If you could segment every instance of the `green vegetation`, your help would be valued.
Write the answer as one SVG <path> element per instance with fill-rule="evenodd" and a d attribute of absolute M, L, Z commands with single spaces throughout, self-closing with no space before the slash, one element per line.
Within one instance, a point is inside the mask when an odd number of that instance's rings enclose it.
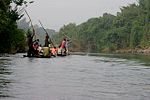
<path fill-rule="evenodd" d="M 17 52 L 24 50 L 25 40 L 25 32 L 22 30 L 17 28 L 17 24 L 16 21 L 20 19 L 23 15 L 21 14 L 19 14 L 20 7 L 27 3 L 26 1 L 22 0 L 0 0 L 0 53 L 7 52 L 12 52 L 10 53 Z M 11 6 L 12 5 L 14 6 Z"/>
<path fill-rule="evenodd" d="M 124 49 L 133 48 L 131 49 L 138 48 L 146 48 L 150 47 L 150 0 L 139 0 L 139 2 L 136 6 L 136 4 L 131 4 L 125 7 L 121 7 L 121 12 L 118 12 L 116 16 L 106 13 L 102 15 L 104 16 L 97 18 L 92 18 L 90 19 L 86 22 L 79 25 L 72 23 L 65 25 L 60 29 L 59 34 L 56 35 L 58 36 L 54 36 L 56 40 L 57 38 L 59 43 L 62 38 L 59 37 L 64 37 L 63 33 L 72 38 L 72 50 L 77 51 L 99 52 L 106 51 L 114 51 L 120 49 Z"/>
<path fill-rule="evenodd" d="M 139 0 L 138 4 L 131 4 L 125 7 L 121 7 L 121 12 L 118 12 L 116 16 L 111 14 L 105 13 L 101 17 L 97 18 L 92 18 L 85 22 L 79 25 L 74 24 L 76 23 L 71 23 L 62 27 L 59 32 L 55 36 L 54 34 L 56 34 L 54 30 L 50 30 L 48 29 L 49 32 L 53 34 L 53 38 L 55 44 L 56 42 L 59 46 L 59 44 L 65 35 L 69 36 L 71 38 L 72 44 L 71 50 L 74 51 L 96 52 L 103 52 L 108 51 L 106 52 L 122 49 L 146 48 L 150 47 L 150 0 Z M 19 14 L 20 8 L 27 4 L 28 3 L 24 0 L 0 0 L 0 49 L 0 53 L 5 52 L 17 52 L 25 50 L 25 43 L 26 41 L 25 34 L 30 27 L 28 21 L 27 23 L 25 19 L 24 18 L 20 24 L 21 28 L 25 29 L 25 32 L 21 29 L 18 29 L 18 27 L 16 21 L 18 21 L 23 15 Z M 41 38 L 39 39 L 44 41 L 44 37 L 45 35 L 41 28 L 37 26 L 35 26 L 36 31 L 38 35 L 37 36 L 37 37 Z M 11 6 L 13 3 L 13 7 Z M 31 3 L 33 2 L 28 2 Z"/>

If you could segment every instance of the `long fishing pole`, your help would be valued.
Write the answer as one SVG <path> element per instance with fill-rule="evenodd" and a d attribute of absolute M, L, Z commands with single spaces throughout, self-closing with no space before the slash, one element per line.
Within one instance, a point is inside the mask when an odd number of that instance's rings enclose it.
<path fill-rule="evenodd" d="M 47 31 L 44 27 L 40 20 L 39 21 L 39 22 L 43 29 L 46 33 L 47 36 L 49 36 Z M 55 47 L 54 43 L 52 41 L 51 37 L 49 37 L 50 39 L 51 44 L 52 42 L 53 47 Z"/>
<path fill-rule="evenodd" d="M 27 11 L 25 9 L 25 12 L 29 18 L 29 20 L 30 20 L 33 31 L 33 35 L 34 37 L 34 34 L 36 39 L 35 31 L 32 21 Z"/>

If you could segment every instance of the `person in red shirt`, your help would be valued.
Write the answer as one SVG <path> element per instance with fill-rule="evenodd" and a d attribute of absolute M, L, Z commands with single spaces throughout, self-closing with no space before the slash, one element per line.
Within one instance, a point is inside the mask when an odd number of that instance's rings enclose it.
<path fill-rule="evenodd" d="M 66 48 L 66 39 L 65 37 L 59 46 L 58 50 L 57 51 L 59 55 L 62 54 L 60 55 L 66 54 L 67 49 Z"/>

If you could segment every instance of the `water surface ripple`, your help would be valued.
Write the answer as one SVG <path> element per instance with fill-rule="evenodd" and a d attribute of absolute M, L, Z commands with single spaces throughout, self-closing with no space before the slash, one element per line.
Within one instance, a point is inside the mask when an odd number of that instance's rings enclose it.
<path fill-rule="evenodd" d="M 105 57 L 99 56 L 100 57 L 92 56 L 70 55 L 71 56 L 52 58 L 23 58 L 22 55 L 24 54 L 15 54 L 17 55 L 1 56 L 0 59 L 0 99 L 5 100 L 150 100 L 150 66 L 146 66 L 142 63 L 135 60 L 109 57 Z"/>

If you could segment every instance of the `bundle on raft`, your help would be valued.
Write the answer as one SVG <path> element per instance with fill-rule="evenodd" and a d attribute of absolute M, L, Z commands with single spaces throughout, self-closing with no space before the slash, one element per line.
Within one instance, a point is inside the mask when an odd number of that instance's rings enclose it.
<path fill-rule="evenodd" d="M 59 56 L 65 56 L 69 55 L 68 52 L 69 51 L 65 52 L 65 49 L 61 48 L 56 48 L 44 47 L 40 47 L 42 48 L 41 51 L 40 50 L 38 54 L 27 56 L 29 55 L 23 55 L 23 57 L 29 57 L 42 58 L 49 58 Z"/>

